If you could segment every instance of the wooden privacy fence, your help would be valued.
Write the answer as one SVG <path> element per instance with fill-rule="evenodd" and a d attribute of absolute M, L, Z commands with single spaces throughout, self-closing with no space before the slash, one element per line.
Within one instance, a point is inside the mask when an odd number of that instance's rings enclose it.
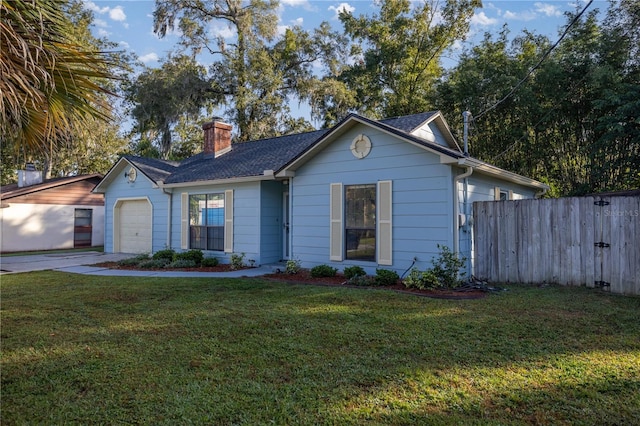
<path fill-rule="evenodd" d="M 495 282 L 550 283 L 573 285 L 599 286 L 616 293 L 640 295 L 640 195 L 627 196 L 598 196 L 502 201 L 476 202 L 473 206 L 474 228 L 474 273 L 478 278 Z"/>

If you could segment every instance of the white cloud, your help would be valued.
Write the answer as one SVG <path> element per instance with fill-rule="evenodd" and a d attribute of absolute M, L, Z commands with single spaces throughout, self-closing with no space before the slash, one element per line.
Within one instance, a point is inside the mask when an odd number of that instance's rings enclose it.
<path fill-rule="evenodd" d="M 304 18 L 300 17 L 294 20 L 291 20 L 291 23 L 295 26 L 302 26 L 304 22 Z"/>
<path fill-rule="evenodd" d="M 152 52 L 145 55 L 139 56 L 138 59 L 142 62 L 146 64 L 150 62 L 154 62 L 158 61 L 159 58 L 157 54 L 153 52 Z"/>
<path fill-rule="evenodd" d="M 97 13 L 100 14 L 106 13 L 109 9 L 109 7 L 100 8 L 100 7 L 93 2 L 91 1 L 85 1 L 83 6 L 87 9 Z"/>
<path fill-rule="evenodd" d="M 130 50 L 130 44 L 123 40 L 119 42 L 118 41 L 118 45 L 123 47 L 124 48 L 128 50 L 129 48 Z"/>
<path fill-rule="evenodd" d="M 507 10 L 504 14 L 503 17 L 510 20 L 529 21 L 536 19 L 537 16 L 536 13 L 529 11 L 524 11 L 519 13 L 517 12 L 512 12 Z"/>
<path fill-rule="evenodd" d="M 100 15 L 107 14 L 111 20 L 122 22 L 125 27 L 129 25 L 125 23 L 126 19 L 126 15 L 124 11 L 122 6 L 116 6 L 112 8 L 107 6 L 100 8 L 95 2 L 88 0 L 84 2 L 84 7 L 89 10 Z M 100 26 L 105 27 L 107 26 L 105 21 L 98 19 L 95 21 L 101 21 L 105 25 L 98 25 L 96 22 L 96 26 Z"/>
<path fill-rule="evenodd" d="M 221 37 L 224 39 L 229 39 L 235 37 L 236 33 L 232 28 L 227 25 L 215 23 L 211 25 L 210 32 L 213 35 L 217 37 Z"/>
<path fill-rule="evenodd" d="M 284 25 L 278 25 L 277 28 L 277 35 L 280 36 L 284 35 L 286 31 L 289 27 L 290 26 Z"/>
<path fill-rule="evenodd" d="M 99 28 L 97 31 L 97 35 L 100 37 L 107 37 L 111 35 L 112 34 L 108 31 L 102 28 Z"/>
<path fill-rule="evenodd" d="M 337 6 L 331 6 L 327 9 L 330 11 L 333 11 L 335 14 L 333 18 L 335 20 L 337 20 L 341 12 L 349 12 L 353 13 L 355 11 L 355 7 L 352 6 L 347 3 L 341 3 Z"/>
<path fill-rule="evenodd" d="M 562 15 L 562 13 L 557 6 L 551 4 L 538 2 L 534 4 L 536 12 L 540 12 L 549 17 L 557 17 Z"/>
<path fill-rule="evenodd" d="M 101 19 L 94 19 L 93 24 L 97 27 L 103 28 L 107 28 L 108 26 L 107 22 Z"/>
<path fill-rule="evenodd" d="M 309 3 L 308 2 L 307 0 L 282 0 L 279 2 L 283 4 L 283 5 L 295 7 L 300 6 L 302 6 Z"/>
<path fill-rule="evenodd" d="M 123 10 L 121 6 L 117 6 L 109 10 L 109 16 L 112 20 L 121 22 L 126 20 L 126 15 Z"/>
<path fill-rule="evenodd" d="M 478 13 L 475 13 L 471 19 L 471 23 L 480 26 L 488 26 L 493 25 L 497 23 L 497 19 L 487 17 L 485 13 L 482 11 Z"/>

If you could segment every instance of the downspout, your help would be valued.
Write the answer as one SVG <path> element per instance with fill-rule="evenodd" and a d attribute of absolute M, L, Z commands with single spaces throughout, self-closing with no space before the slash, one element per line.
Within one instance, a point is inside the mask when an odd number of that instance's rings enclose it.
<path fill-rule="evenodd" d="M 289 196 L 288 206 L 289 224 L 288 222 L 289 230 L 287 234 L 289 248 L 288 259 L 286 260 L 291 260 L 295 259 L 294 255 L 293 246 L 293 222 L 294 218 L 292 213 L 293 209 L 293 177 L 289 177 Z"/>
<path fill-rule="evenodd" d="M 535 199 L 541 198 L 547 192 L 548 188 L 543 188 L 543 189 L 535 193 L 534 196 Z"/>
<path fill-rule="evenodd" d="M 168 191 L 162 187 L 162 192 L 168 196 L 168 210 L 167 208 L 168 213 L 167 228 L 167 239 L 166 244 L 168 249 L 172 248 L 171 244 L 172 242 L 171 234 L 172 232 L 172 208 L 173 190 Z"/>
<path fill-rule="evenodd" d="M 467 164 L 465 172 L 454 177 L 453 186 L 453 227 L 454 235 L 453 248 L 453 252 L 457 255 L 459 252 L 459 200 L 458 182 L 463 179 L 467 178 L 469 176 L 473 173 L 473 167 L 468 165 Z M 464 158 L 458 161 L 459 166 L 464 166 L 466 162 Z M 466 212 L 466 204 L 464 208 Z"/>

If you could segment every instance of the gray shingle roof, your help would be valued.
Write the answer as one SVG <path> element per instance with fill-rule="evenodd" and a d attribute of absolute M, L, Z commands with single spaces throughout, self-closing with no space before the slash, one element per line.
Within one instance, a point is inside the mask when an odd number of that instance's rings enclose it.
<path fill-rule="evenodd" d="M 422 113 L 396 117 L 388 118 L 377 121 L 402 131 L 409 133 L 416 129 L 430 118 L 438 112 L 433 111 L 431 112 L 426 112 Z"/>
<path fill-rule="evenodd" d="M 262 176 L 267 169 L 276 172 L 301 155 L 333 129 L 324 129 L 315 131 L 234 144 L 232 150 L 216 158 L 212 153 L 200 153 L 179 163 L 133 156 L 124 156 L 151 179 L 169 184 L 174 184 L 203 181 L 208 181 L 257 176 Z M 376 121 L 359 117 L 374 126 L 380 126 L 400 136 L 411 139 L 449 155 L 460 156 L 457 152 L 425 141 L 408 134 L 433 116 L 437 112 L 427 112 Z M 356 114 L 352 114 L 335 126 L 338 127 Z"/>
<path fill-rule="evenodd" d="M 210 154 L 201 153 L 182 162 L 179 168 L 165 180 L 166 184 L 224 179 L 262 175 L 266 169 L 276 171 L 283 167 L 291 158 L 295 157 L 305 150 L 326 133 L 326 129 L 316 131 L 241 143 L 233 144 L 232 150 L 217 158 Z"/>
<path fill-rule="evenodd" d="M 149 178 L 154 181 L 163 181 L 173 173 L 177 171 L 180 164 L 179 162 L 164 160 L 142 157 L 126 155 L 122 157 L 131 163 Z"/>

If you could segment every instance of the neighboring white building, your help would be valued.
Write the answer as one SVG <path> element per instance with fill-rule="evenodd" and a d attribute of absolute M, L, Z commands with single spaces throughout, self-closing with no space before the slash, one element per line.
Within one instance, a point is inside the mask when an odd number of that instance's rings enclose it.
<path fill-rule="evenodd" d="M 41 171 L 19 171 L 19 183 L 0 187 L 0 253 L 10 252 L 104 246 L 104 198 L 102 194 L 91 193 L 93 189 L 101 180 L 103 175 L 97 174 L 52 179 L 43 182 Z"/>

